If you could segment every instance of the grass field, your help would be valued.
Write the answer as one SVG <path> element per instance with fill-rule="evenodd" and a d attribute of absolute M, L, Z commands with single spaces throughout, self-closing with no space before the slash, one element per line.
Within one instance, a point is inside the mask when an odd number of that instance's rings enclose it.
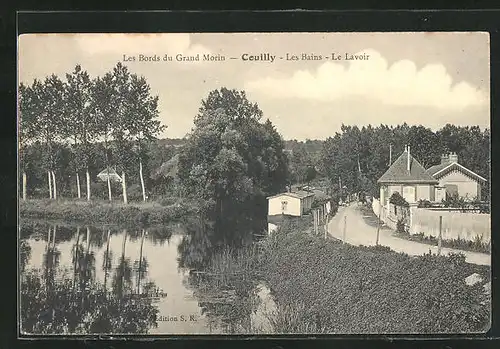
<path fill-rule="evenodd" d="M 41 200 L 34 200 L 20 201 L 19 208 L 20 217 L 25 218 L 55 220 L 74 222 L 82 222 L 87 224 L 102 223 L 125 225 L 152 225 L 165 223 L 180 219 L 190 213 L 194 205 L 187 205 L 183 202 L 179 200 L 166 200 L 166 202 L 135 202 L 127 204 L 120 202 L 94 201 L 88 202 L 84 200 L 55 200 L 43 199 Z"/>

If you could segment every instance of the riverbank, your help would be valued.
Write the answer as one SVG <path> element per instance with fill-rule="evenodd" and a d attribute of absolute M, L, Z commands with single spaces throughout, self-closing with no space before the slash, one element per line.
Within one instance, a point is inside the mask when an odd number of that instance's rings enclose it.
<path fill-rule="evenodd" d="M 357 333 L 466 333 L 487 331 L 490 325 L 490 298 L 484 293 L 483 284 L 490 279 L 490 268 L 467 263 L 462 255 L 441 256 L 427 254 L 414 257 L 392 251 L 385 247 L 358 247 L 311 235 L 282 226 L 266 243 L 263 257 L 262 276 L 273 293 L 277 306 L 277 312 L 285 315 L 286 330 L 294 329 L 311 332 L 352 334 Z M 483 282 L 470 287 L 463 280 L 474 272 L 482 276 Z"/>
<path fill-rule="evenodd" d="M 490 325 L 490 296 L 485 290 L 485 285 L 490 282 L 490 267 L 466 263 L 464 255 L 439 256 L 434 254 L 412 256 L 395 252 L 384 246 L 355 246 L 308 233 L 309 216 L 284 224 L 257 245 L 237 253 L 222 252 L 207 269 L 215 275 L 225 276 L 234 285 L 241 284 L 242 277 L 259 281 L 271 290 L 274 308 L 266 314 L 274 334 L 309 333 L 353 334 L 370 334 L 475 333 L 487 331 Z M 480 274 L 482 281 L 472 286 L 466 285 L 465 278 L 474 273 Z"/>
<path fill-rule="evenodd" d="M 193 213 L 194 206 L 181 201 L 174 202 L 171 199 L 166 206 L 158 202 L 145 202 L 124 204 L 120 202 L 92 201 L 88 202 L 83 200 L 53 200 L 45 199 L 43 200 L 33 200 L 21 201 L 19 204 L 19 214 L 21 218 L 55 220 L 70 222 L 84 223 L 88 225 L 97 224 L 107 224 L 143 226 L 163 224 L 179 220 Z"/>

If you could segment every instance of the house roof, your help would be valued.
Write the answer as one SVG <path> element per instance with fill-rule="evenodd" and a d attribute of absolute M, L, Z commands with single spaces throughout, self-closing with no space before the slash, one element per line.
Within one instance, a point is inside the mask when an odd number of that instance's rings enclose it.
<path fill-rule="evenodd" d="M 289 196 L 295 198 L 301 199 L 316 195 L 312 192 L 302 191 L 296 191 L 294 192 L 287 192 L 281 193 L 271 196 L 267 197 L 267 199 L 276 198 L 276 197 L 285 196 Z"/>
<path fill-rule="evenodd" d="M 109 175 L 110 180 L 119 181 L 120 183 L 122 179 L 118 174 L 115 169 L 111 168 L 107 169 L 105 169 L 100 172 L 97 176 L 99 178 L 103 181 L 106 181 Z"/>
<path fill-rule="evenodd" d="M 469 177 L 478 181 L 486 182 L 487 180 L 481 176 L 470 170 L 465 167 L 457 162 L 453 162 L 451 163 L 446 163 L 433 166 L 428 169 L 427 168 L 427 172 L 435 178 L 437 179 L 441 178 L 450 172 L 457 170 L 463 173 Z"/>
<path fill-rule="evenodd" d="M 385 183 L 415 183 L 438 184 L 438 181 L 428 173 L 425 169 L 413 156 L 409 155 L 407 151 L 404 151 L 394 162 L 384 174 L 379 178 L 378 183 L 382 184 Z M 408 156 L 410 156 L 410 171 L 408 171 L 407 166 Z"/>

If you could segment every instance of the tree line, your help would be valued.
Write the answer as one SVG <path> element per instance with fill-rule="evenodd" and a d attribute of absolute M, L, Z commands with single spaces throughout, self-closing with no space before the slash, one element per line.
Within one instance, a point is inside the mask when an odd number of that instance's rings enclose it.
<path fill-rule="evenodd" d="M 46 173 L 49 197 L 56 200 L 58 193 L 58 185 L 61 173 L 69 167 L 74 174 L 78 198 L 82 197 L 80 174 L 85 173 L 86 195 L 87 200 L 91 199 L 91 171 L 102 157 L 107 175 L 108 199 L 112 201 L 112 188 L 110 175 L 115 168 L 121 175 L 123 201 L 127 203 L 126 169 L 134 162 L 137 166 L 137 173 L 141 184 L 143 201 L 147 198 L 144 178 L 143 163 L 147 156 L 148 146 L 165 127 L 159 122 L 158 96 L 153 96 L 149 85 L 144 77 L 133 74 L 120 62 L 111 71 L 92 79 L 80 65 L 76 65 L 74 71 L 67 74 L 64 80 L 53 74 L 42 80 L 35 79 L 31 85 L 21 83 L 19 87 L 19 120 L 18 131 L 20 171 L 22 175 L 22 198 L 27 199 L 27 172 L 35 173 L 34 164 L 41 166 Z"/>

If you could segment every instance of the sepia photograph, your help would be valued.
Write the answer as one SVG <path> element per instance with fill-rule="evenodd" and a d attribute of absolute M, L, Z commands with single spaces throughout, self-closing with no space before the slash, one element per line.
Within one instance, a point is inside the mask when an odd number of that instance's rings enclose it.
<path fill-rule="evenodd" d="M 490 40 L 488 32 L 380 32 L 250 33 L 125 33 L 25 34 L 18 36 L 18 320 L 20 337 L 108 335 L 249 335 L 316 334 L 338 335 L 401 334 L 413 335 L 486 333 L 491 327 L 491 223 Z"/>

